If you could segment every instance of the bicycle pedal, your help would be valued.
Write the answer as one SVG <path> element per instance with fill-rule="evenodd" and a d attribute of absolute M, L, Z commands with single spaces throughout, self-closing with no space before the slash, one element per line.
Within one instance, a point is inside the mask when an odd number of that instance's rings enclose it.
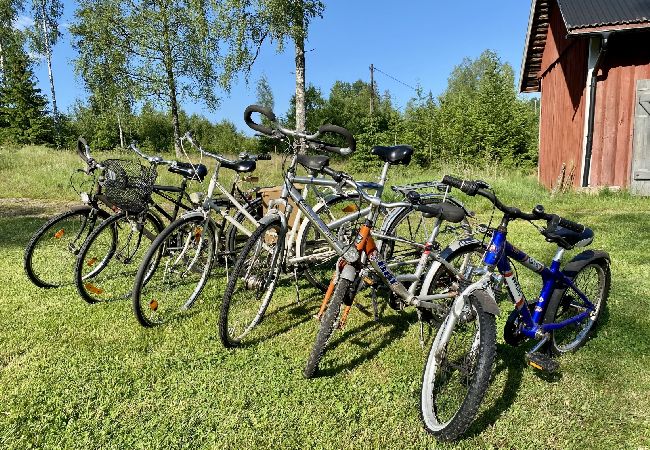
<path fill-rule="evenodd" d="M 556 360 L 545 354 L 536 352 L 526 354 L 526 359 L 529 365 L 534 368 L 545 372 L 552 373 L 556 372 L 559 368 L 559 364 Z"/>

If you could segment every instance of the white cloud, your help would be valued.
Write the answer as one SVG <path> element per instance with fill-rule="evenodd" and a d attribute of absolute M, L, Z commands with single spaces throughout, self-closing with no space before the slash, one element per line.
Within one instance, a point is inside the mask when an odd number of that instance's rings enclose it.
<path fill-rule="evenodd" d="M 31 27 L 35 24 L 32 18 L 27 16 L 20 16 L 13 22 L 13 26 L 15 29 L 22 30 Z"/>

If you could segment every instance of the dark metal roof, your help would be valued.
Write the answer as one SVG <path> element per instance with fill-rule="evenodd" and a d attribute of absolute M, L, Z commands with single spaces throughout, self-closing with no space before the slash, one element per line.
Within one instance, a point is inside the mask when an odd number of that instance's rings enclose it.
<path fill-rule="evenodd" d="M 559 7 L 568 31 L 570 32 L 578 29 L 613 25 L 634 24 L 646 22 L 650 22 L 650 0 L 558 0 Z"/>

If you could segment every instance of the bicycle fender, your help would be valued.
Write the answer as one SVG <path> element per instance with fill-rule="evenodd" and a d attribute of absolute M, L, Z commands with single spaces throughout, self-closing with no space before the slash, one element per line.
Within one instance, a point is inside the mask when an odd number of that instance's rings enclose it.
<path fill-rule="evenodd" d="M 607 252 L 599 250 L 586 250 L 577 255 L 568 262 L 562 270 L 566 276 L 572 278 L 584 267 L 596 261 L 604 261 L 608 267 L 611 261 L 609 254 Z M 550 296 L 547 304 L 557 301 L 562 297 L 568 288 L 566 285 L 561 285 L 554 290 Z M 544 317 L 544 321 L 545 323 L 553 318 Z"/>
<path fill-rule="evenodd" d="M 104 219 L 111 216 L 112 215 L 108 212 L 100 208 L 93 208 L 92 206 L 88 205 L 75 205 L 70 208 L 71 211 L 88 211 L 88 212 L 93 209 L 95 209 L 97 213 L 97 215 L 103 219 Z"/>
<path fill-rule="evenodd" d="M 479 289 L 473 292 L 472 294 L 478 301 L 481 305 L 483 311 L 490 314 L 494 316 L 500 316 L 500 310 L 495 299 L 494 295 L 488 287 L 488 290 Z"/>
<path fill-rule="evenodd" d="M 467 237 L 462 239 L 458 239 L 449 244 L 446 248 L 441 251 L 440 258 L 447 260 L 453 255 L 460 250 L 469 247 L 481 246 L 481 242 L 473 237 Z M 421 290 L 424 293 L 428 292 L 432 281 L 437 272 L 443 265 L 438 261 L 434 261 L 431 265 L 425 277 Z"/>

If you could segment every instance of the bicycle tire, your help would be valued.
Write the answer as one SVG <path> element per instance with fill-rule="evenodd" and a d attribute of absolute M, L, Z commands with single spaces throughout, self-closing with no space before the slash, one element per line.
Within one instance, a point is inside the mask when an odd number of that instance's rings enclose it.
<path fill-rule="evenodd" d="M 582 267 L 571 278 L 578 287 L 590 300 L 596 306 L 596 310 L 581 322 L 569 325 L 552 331 L 548 346 L 551 353 L 557 355 L 578 350 L 587 342 L 606 304 L 611 284 L 611 275 L 609 264 L 604 260 L 596 260 Z M 577 307 L 570 304 L 574 294 L 573 289 L 567 288 L 559 295 L 552 295 L 545 313 L 544 324 L 562 322 L 578 312 L 571 312 L 568 317 L 561 317 L 568 307 Z M 598 300 L 594 300 L 594 292 L 585 292 L 587 288 L 581 285 L 581 276 L 591 269 L 595 269 L 598 277 L 597 295 Z M 560 341 L 564 341 L 564 336 L 569 337 L 573 334 L 571 330 L 577 329 L 582 322 L 584 326 L 578 330 L 576 336 L 566 344 L 560 344 Z"/>
<path fill-rule="evenodd" d="M 459 376 L 454 373 L 441 375 L 440 367 L 451 366 L 454 361 L 448 360 L 455 355 L 450 355 L 449 345 L 459 333 L 460 328 L 466 324 L 459 321 L 454 328 L 452 335 L 444 351 L 441 363 L 436 362 L 435 353 L 437 349 L 432 346 L 427 359 L 423 373 L 420 401 L 420 414 L 426 430 L 438 439 L 445 441 L 455 440 L 465 432 L 471 424 L 487 391 L 496 353 L 496 324 L 495 317 L 483 311 L 479 302 L 470 296 L 468 316 L 474 315 L 479 328 L 473 335 L 468 355 L 461 354 L 461 362 L 465 362 L 471 357 L 475 362 L 474 368 L 466 369 L 467 373 L 463 375 L 458 371 Z M 466 384 L 467 389 L 459 406 L 451 408 L 451 414 L 444 414 L 444 419 L 442 410 L 446 402 L 451 402 L 441 392 L 443 382 L 451 381 L 455 378 L 459 379 L 459 384 Z M 442 333 L 444 329 L 444 324 L 438 329 L 438 334 Z M 476 346 L 476 354 L 470 354 Z M 475 343 L 478 336 L 478 344 Z"/>
<path fill-rule="evenodd" d="M 281 258 L 284 245 L 284 234 L 280 218 L 260 225 L 250 237 L 236 261 L 223 296 L 219 320 L 219 333 L 220 339 L 225 347 L 230 348 L 241 346 L 243 340 L 262 320 L 270 302 L 279 278 L 281 266 Z M 236 313 L 234 308 L 239 308 L 243 302 L 252 298 L 260 305 L 252 310 L 256 313 L 252 320 L 245 320 L 242 333 L 234 331 L 235 327 L 240 328 L 240 320 L 234 317 Z M 253 268 L 260 269 L 260 275 L 251 275 Z M 240 281 L 244 281 L 244 285 L 238 286 Z M 248 259 L 253 252 L 253 259 Z M 256 258 L 262 254 L 261 260 Z M 264 249 L 265 244 L 270 250 Z M 238 294 L 243 294 L 242 300 Z"/>
<path fill-rule="evenodd" d="M 335 269 L 335 265 L 339 255 L 335 253 L 326 261 L 313 264 L 303 264 L 301 268 L 305 279 L 315 288 L 325 292 L 327 289 L 331 276 Z M 298 239 L 300 243 L 300 256 L 309 256 L 310 252 L 310 248 L 319 248 L 318 244 L 318 231 L 312 222 L 307 219 L 307 223 L 300 231 L 301 235 Z M 326 201 L 325 205 L 314 212 L 319 215 L 326 214 L 333 215 L 331 208 L 345 202 L 350 202 L 357 208 L 361 200 L 359 194 L 347 194 L 345 195 L 338 195 Z M 356 231 L 358 227 L 354 226 L 354 221 L 340 227 L 335 234 L 343 242 L 351 244 L 356 236 Z M 335 219 L 331 217 L 321 217 L 326 224 Z M 329 249 L 331 248 L 327 242 L 323 238 L 320 243 Z M 316 233 L 315 238 L 310 241 L 308 237 L 312 231 Z M 335 208 L 342 210 L 345 208 Z"/>
<path fill-rule="evenodd" d="M 194 305 L 208 280 L 216 254 L 217 236 L 215 225 L 201 215 L 190 215 L 178 219 L 163 230 L 152 243 L 141 262 L 134 280 L 131 299 L 134 315 L 140 324 L 145 327 L 151 327 L 163 324 Z M 162 280 L 157 280 L 162 269 Z M 198 280 L 191 275 L 198 274 Z M 187 287 L 192 291 L 187 295 Z M 170 261 L 164 261 L 168 256 Z"/>
<path fill-rule="evenodd" d="M 349 291 L 350 285 L 350 281 L 342 278 L 339 278 L 325 311 L 321 319 L 320 326 L 312 349 L 303 373 L 305 378 L 312 378 L 317 374 L 319 365 L 326 350 L 327 345 L 335 329 L 341 313 L 341 307 Z"/>
<path fill-rule="evenodd" d="M 124 212 L 112 216 L 97 227 L 87 239 L 78 254 L 75 269 L 75 283 L 78 292 L 84 301 L 91 304 L 130 297 L 130 291 L 124 291 L 123 286 L 132 286 L 132 281 L 140 259 L 153 240 L 148 234 L 156 236 L 162 231 L 162 225 L 157 217 L 150 212 L 146 212 L 143 227 L 151 224 L 149 233 L 144 233 L 133 229 L 130 222 L 131 218 Z M 86 272 L 85 266 L 91 268 L 90 273 Z M 119 235 L 125 236 L 124 241 Z M 119 258 L 124 258 L 124 262 L 120 261 Z M 134 243 L 135 249 L 130 246 Z"/>
<path fill-rule="evenodd" d="M 68 277 L 68 282 L 72 284 L 76 256 L 79 250 L 93 229 L 96 222 L 88 223 L 89 217 L 94 210 L 98 213 L 94 220 L 102 220 L 109 216 L 108 212 L 88 206 L 82 206 L 64 212 L 51 218 L 36 231 L 26 246 L 23 261 L 24 269 L 29 280 L 35 285 L 41 288 L 54 288 L 59 287 L 65 283 L 64 278 Z M 56 272 L 49 280 L 40 267 L 40 262 L 36 262 L 39 258 L 34 256 L 39 254 L 41 245 L 47 245 L 46 241 L 52 243 L 67 242 L 64 248 L 54 254 L 45 255 L 44 265 L 57 267 Z M 64 226 L 65 222 L 73 217 L 77 217 L 81 224 L 77 233 L 70 233 L 65 231 L 68 227 Z M 59 239 L 66 234 L 74 236 L 72 243 Z M 55 228 L 56 232 L 52 234 L 53 240 L 47 238 Z M 51 264 L 46 261 L 53 261 Z"/>

